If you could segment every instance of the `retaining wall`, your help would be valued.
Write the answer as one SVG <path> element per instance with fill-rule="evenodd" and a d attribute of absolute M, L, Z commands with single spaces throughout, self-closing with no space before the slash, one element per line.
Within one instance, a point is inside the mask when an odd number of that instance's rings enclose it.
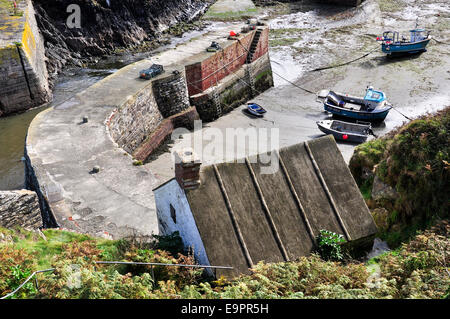
<path fill-rule="evenodd" d="M 150 81 L 148 85 L 133 95 L 129 97 L 127 101 L 114 112 L 107 122 L 112 138 L 119 146 L 132 155 L 137 151 L 137 159 L 141 160 L 145 160 L 147 156 L 163 142 L 166 136 L 170 134 L 176 126 L 174 119 L 180 117 L 175 115 L 182 113 L 190 107 L 184 71 L 168 69 L 161 75 Z M 181 122 L 189 127 L 193 123 L 189 123 L 189 119 L 197 118 L 195 113 L 190 116 L 181 116 L 186 120 Z"/>
<path fill-rule="evenodd" d="M 247 55 L 256 31 L 250 31 L 238 40 L 202 61 L 186 66 L 186 77 L 188 84 L 188 91 L 190 96 L 200 93 L 215 85 L 229 75 L 241 68 L 246 63 Z M 269 30 L 266 26 L 261 33 L 257 48 L 253 56 L 253 62 L 268 52 L 268 42 Z"/>
<path fill-rule="evenodd" d="M 21 111 L 46 103 L 51 99 L 51 95 L 48 83 L 48 75 L 45 63 L 45 51 L 42 37 L 37 26 L 34 9 L 30 0 L 19 3 L 19 12 L 23 12 L 23 16 L 10 16 L 9 11 L 5 10 L 0 12 L 0 93 L 0 116 Z"/>
<path fill-rule="evenodd" d="M 37 229 L 43 225 L 40 211 L 38 198 L 36 193 L 28 190 L 18 190 L 16 191 L 0 191 L 0 227 L 10 228 L 17 227 L 22 227 L 26 228 Z"/>
<path fill-rule="evenodd" d="M 217 86 L 210 88 L 199 94 L 190 97 L 191 104 L 196 106 L 198 112 L 202 120 L 207 121 L 211 121 L 241 105 L 262 92 L 273 86 L 273 77 L 271 67 L 269 54 L 266 53 L 251 64 L 245 64 L 236 72 L 228 76 L 219 82 Z M 213 95 L 218 94 L 220 103 L 219 107 L 216 106 Z M 249 85 L 252 81 L 249 77 L 253 77 L 254 87 L 254 91 Z"/>

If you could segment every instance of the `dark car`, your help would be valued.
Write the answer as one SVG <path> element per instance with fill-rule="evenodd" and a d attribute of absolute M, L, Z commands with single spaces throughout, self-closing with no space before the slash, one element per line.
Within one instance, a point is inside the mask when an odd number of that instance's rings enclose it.
<path fill-rule="evenodd" d="M 154 64 L 149 68 L 140 71 L 140 78 L 146 79 L 148 80 L 164 72 L 164 69 L 162 65 Z"/>
<path fill-rule="evenodd" d="M 213 41 L 210 46 L 205 50 L 208 52 L 216 52 L 220 50 L 221 48 L 219 44 L 217 42 Z"/>

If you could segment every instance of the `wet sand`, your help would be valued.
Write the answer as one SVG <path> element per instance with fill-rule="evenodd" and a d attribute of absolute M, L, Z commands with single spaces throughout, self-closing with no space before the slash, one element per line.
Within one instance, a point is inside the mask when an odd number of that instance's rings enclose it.
<path fill-rule="evenodd" d="M 282 28 L 289 26 L 290 38 L 298 37 L 298 42 L 286 41 L 286 45 L 272 46 L 270 52 L 276 86 L 256 97 L 253 101 L 263 106 L 268 111 L 263 119 L 251 118 L 243 113 L 244 106 L 239 107 L 226 115 L 211 123 L 204 123 L 203 131 L 187 133 L 173 143 L 172 148 L 193 147 L 202 158 L 204 164 L 240 159 L 242 154 L 251 155 L 265 149 L 258 150 L 248 144 L 228 146 L 225 138 L 227 129 L 236 128 L 279 129 L 279 148 L 322 136 L 315 122 L 329 118 L 329 114 L 323 111 L 323 105 L 316 101 L 316 96 L 306 92 L 288 83 L 286 79 L 315 93 L 325 88 L 360 96 L 364 95 L 366 87 L 370 85 L 385 92 L 389 100 L 396 108 L 391 110 L 385 121 L 373 127 L 375 134 L 381 136 L 408 121 L 402 114 L 410 118 L 441 109 L 450 104 L 450 95 L 449 46 L 431 40 L 426 53 L 397 58 L 388 58 L 381 52 L 381 48 L 368 56 L 351 64 L 316 72 L 309 71 L 315 68 L 350 61 L 380 46 L 374 39 L 386 29 L 396 29 L 406 33 L 415 26 L 416 17 L 423 22 L 422 27 L 429 28 L 449 16 L 450 5 L 446 3 L 437 6 L 429 1 L 416 1 L 413 8 L 405 7 L 403 11 L 390 14 L 380 11 L 377 1 L 367 0 L 361 8 L 321 14 L 319 10 L 308 8 L 293 14 L 276 18 L 270 21 L 271 26 L 278 25 Z M 161 183 L 174 176 L 170 153 L 165 153 L 146 165 L 150 170 L 154 171 Z M 356 145 L 338 142 L 338 146 L 345 160 L 349 161 Z M 450 35 L 448 29 L 436 30 L 431 34 L 442 41 L 448 40 Z M 305 29 L 317 27 L 316 37 L 304 36 Z M 308 53 L 293 54 L 296 46 L 305 48 Z M 271 33 L 271 40 L 277 40 L 279 35 L 276 31 Z M 210 128 L 219 130 L 223 137 L 212 136 L 215 131 Z M 256 138 L 250 137 L 255 146 Z M 209 152 L 215 148 L 217 152 Z"/>

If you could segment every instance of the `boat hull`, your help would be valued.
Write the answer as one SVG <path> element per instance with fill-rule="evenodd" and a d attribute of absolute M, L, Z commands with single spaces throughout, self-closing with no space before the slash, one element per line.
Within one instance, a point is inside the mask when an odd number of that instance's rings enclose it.
<path fill-rule="evenodd" d="M 428 40 L 425 40 L 413 43 L 397 44 L 390 44 L 386 45 L 385 43 L 382 43 L 382 52 L 383 52 L 390 55 L 390 54 L 407 53 L 414 53 L 426 51 L 426 47 L 431 39 L 426 39 Z"/>
<path fill-rule="evenodd" d="M 324 108 L 326 112 L 332 113 L 335 117 L 347 118 L 355 120 L 367 121 L 372 122 L 379 121 L 383 121 L 389 113 L 390 108 L 385 109 L 381 110 L 375 110 L 370 112 L 358 111 L 334 106 L 324 103 Z"/>
<path fill-rule="evenodd" d="M 344 132 L 338 132 L 336 131 L 323 126 L 318 122 L 317 121 L 317 125 L 320 130 L 324 133 L 330 135 L 330 134 L 334 136 L 335 140 L 338 140 L 353 143 L 363 143 L 367 140 L 368 136 L 359 135 L 355 135 Z"/>

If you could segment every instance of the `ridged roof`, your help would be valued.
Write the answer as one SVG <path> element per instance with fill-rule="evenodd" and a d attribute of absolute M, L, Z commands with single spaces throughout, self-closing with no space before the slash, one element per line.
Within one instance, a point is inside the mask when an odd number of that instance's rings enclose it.
<path fill-rule="evenodd" d="M 293 260 L 300 256 L 308 255 L 314 247 L 315 238 L 322 228 L 344 235 L 347 240 L 354 240 L 373 235 L 376 231 L 375 224 L 356 184 L 332 136 L 328 136 L 281 149 L 276 155 L 280 168 L 273 174 L 262 174 L 261 168 L 265 166 L 257 161 L 258 157 L 247 158 L 244 163 L 225 163 L 203 167 L 200 173 L 201 186 L 194 190 L 185 191 L 211 265 L 233 265 L 235 274 L 247 272 L 248 268 L 260 261 L 273 262 Z M 230 271 L 224 271 L 224 275 L 230 275 Z"/>

